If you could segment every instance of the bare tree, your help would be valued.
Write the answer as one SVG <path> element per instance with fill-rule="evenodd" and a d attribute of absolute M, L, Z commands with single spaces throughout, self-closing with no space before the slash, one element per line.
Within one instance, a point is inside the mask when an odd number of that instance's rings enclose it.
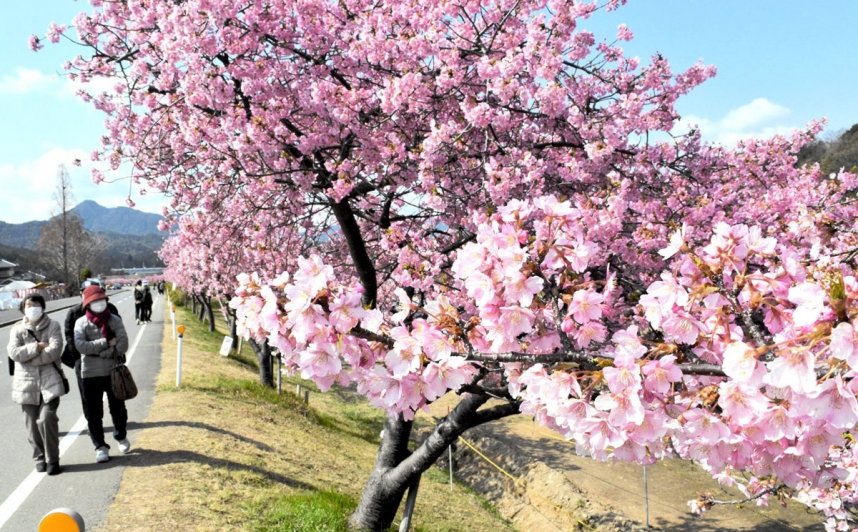
<path fill-rule="evenodd" d="M 62 278 L 69 296 L 73 290 L 70 282 L 69 269 L 69 226 L 70 212 L 74 199 L 72 194 L 70 176 L 64 165 L 60 164 L 58 168 L 56 188 L 54 194 L 54 198 L 59 212 L 54 212 L 55 217 L 59 217 L 60 231 L 60 244 L 62 268 Z"/>
<path fill-rule="evenodd" d="M 57 275 L 64 275 L 71 270 L 75 271 L 74 280 L 78 279 L 81 271 L 88 267 L 93 266 L 98 259 L 103 245 L 100 239 L 86 230 L 80 217 L 74 213 L 69 212 L 64 216 L 56 216 L 50 219 L 43 227 L 37 246 L 41 257 L 48 268 Z M 66 282 L 70 292 L 76 289 L 77 283 L 70 283 L 71 278 L 65 277 L 70 280 Z"/>
<path fill-rule="evenodd" d="M 66 286 L 67 293 L 71 296 L 76 290 L 80 273 L 84 268 L 93 266 L 104 246 L 102 240 L 86 230 L 82 219 L 71 211 L 74 201 L 70 176 L 64 165 L 58 167 L 56 188 L 53 195 L 56 205 L 54 215 L 43 227 L 37 247 L 45 264 L 56 275 L 61 277 Z"/>

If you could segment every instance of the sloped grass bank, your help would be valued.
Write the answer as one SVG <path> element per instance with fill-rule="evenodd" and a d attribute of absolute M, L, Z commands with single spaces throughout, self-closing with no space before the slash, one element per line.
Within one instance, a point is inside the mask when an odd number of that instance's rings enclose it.
<path fill-rule="evenodd" d="M 244 356 L 224 358 L 217 354 L 225 330 L 220 322 L 218 331 L 210 334 L 187 310 L 177 307 L 177 320 L 186 325 L 181 388 L 175 386 L 176 346 L 167 324 L 163 342 L 162 369 L 157 379 L 157 393 L 147 420 L 129 425 L 135 432 L 134 451 L 122 460 L 127 467 L 103 530 L 176 530 L 343 531 L 373 464 L 383 415 L 346 389 L 326 394 L 311 393 L 309 406 L 294 394 L 295 379 L 285 382 L 282 395 L 258 385 L 254 359 L 246 346 Z M 424 475 L 413 520 L 416 530 L 431 531 L 459 530 L 496 531 L 511 529 L 484 500 L 459 483 L 450 487 L 441 471 Z"/>

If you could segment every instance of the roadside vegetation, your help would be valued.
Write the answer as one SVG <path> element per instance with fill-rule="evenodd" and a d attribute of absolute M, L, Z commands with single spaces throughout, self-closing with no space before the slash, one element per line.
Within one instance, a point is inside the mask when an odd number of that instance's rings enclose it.
<path fill-rule="evenodd" d="M 313 386 L 298 379 L 284 379 L 282 393 L 259 385 L 255 358 L 246 345 L 242 353 L 225 358 L 216 354 L 227 329 L 220 319 L 215 332 L 210 332 L 188 310 L 177 306 L 177 321 L 185 325 L 181 387 L 176 386 L 176 342 L 172 339 L 168 320 L 163 341 L 162 367 L 157 380 L 157 392 L 147 420 L 131 424 L 135 447 L 103 529 L 112 530 L 181 530 L 344 531 L 374 460 L 384 415 L 347 389 L 318 394 Z M 458 482 L 450 487 L 442 470 L 432 470 L 423 476 L 413 520 L 414 531 L 509 530 L 509 526 L 482 498 Z M 297 384 L 311 391 L 308 405 L 295 393 Z"/>

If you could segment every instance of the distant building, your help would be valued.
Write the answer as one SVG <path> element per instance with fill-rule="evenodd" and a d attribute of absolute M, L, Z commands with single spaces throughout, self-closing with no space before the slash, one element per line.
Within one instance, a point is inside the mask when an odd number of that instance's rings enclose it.
<path fill-rule="evenodd" d="M 111 275 L 116 276 L 116 275 L 135 276 L 155 275 L 159 275 L 163 273 L 165 267 L 141 267 L 139 268 L 117 268 L 111 269 Z"/>
<path fill-rule="evenodd" d="M 11 279 L 15 274 L 15 269 L 17 265 L 6 260 L 0 259 L 0 281 L 7 279 Z"/>

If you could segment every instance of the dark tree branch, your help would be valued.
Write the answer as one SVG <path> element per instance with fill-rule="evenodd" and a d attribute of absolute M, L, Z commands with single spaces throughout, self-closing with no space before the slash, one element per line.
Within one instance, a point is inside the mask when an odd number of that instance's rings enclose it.
<path fill-rule="evenodd" d="M 374 308 L 377 303 L 377 279 L 375 267 L 372 260 L 369 256 L 365 243 L 355 216 L 350 205 L 346 200 L 330 204 L 342 232 L 349 246 L 350 254 L 358 276 L 364 289 L 362 300 L 364 306 Z"/>
<path fill-rule="evenodd" d="M 384 483 L 388 485 L 404 485 L 418 471 L 425 471 L 439 458 L 450 444 L 454 441 L 466 430 L 478 424 L 477 410 L 487 401 L 489 397 L 472 394 L 464 394 L 462 399 L 445 419 L 436 425 L 434 429 L 417 449 L 394 468 L 389 470 L 384 476 Z M 492 409 L 493 415 L 499 415 L 499 411 Z"/>

